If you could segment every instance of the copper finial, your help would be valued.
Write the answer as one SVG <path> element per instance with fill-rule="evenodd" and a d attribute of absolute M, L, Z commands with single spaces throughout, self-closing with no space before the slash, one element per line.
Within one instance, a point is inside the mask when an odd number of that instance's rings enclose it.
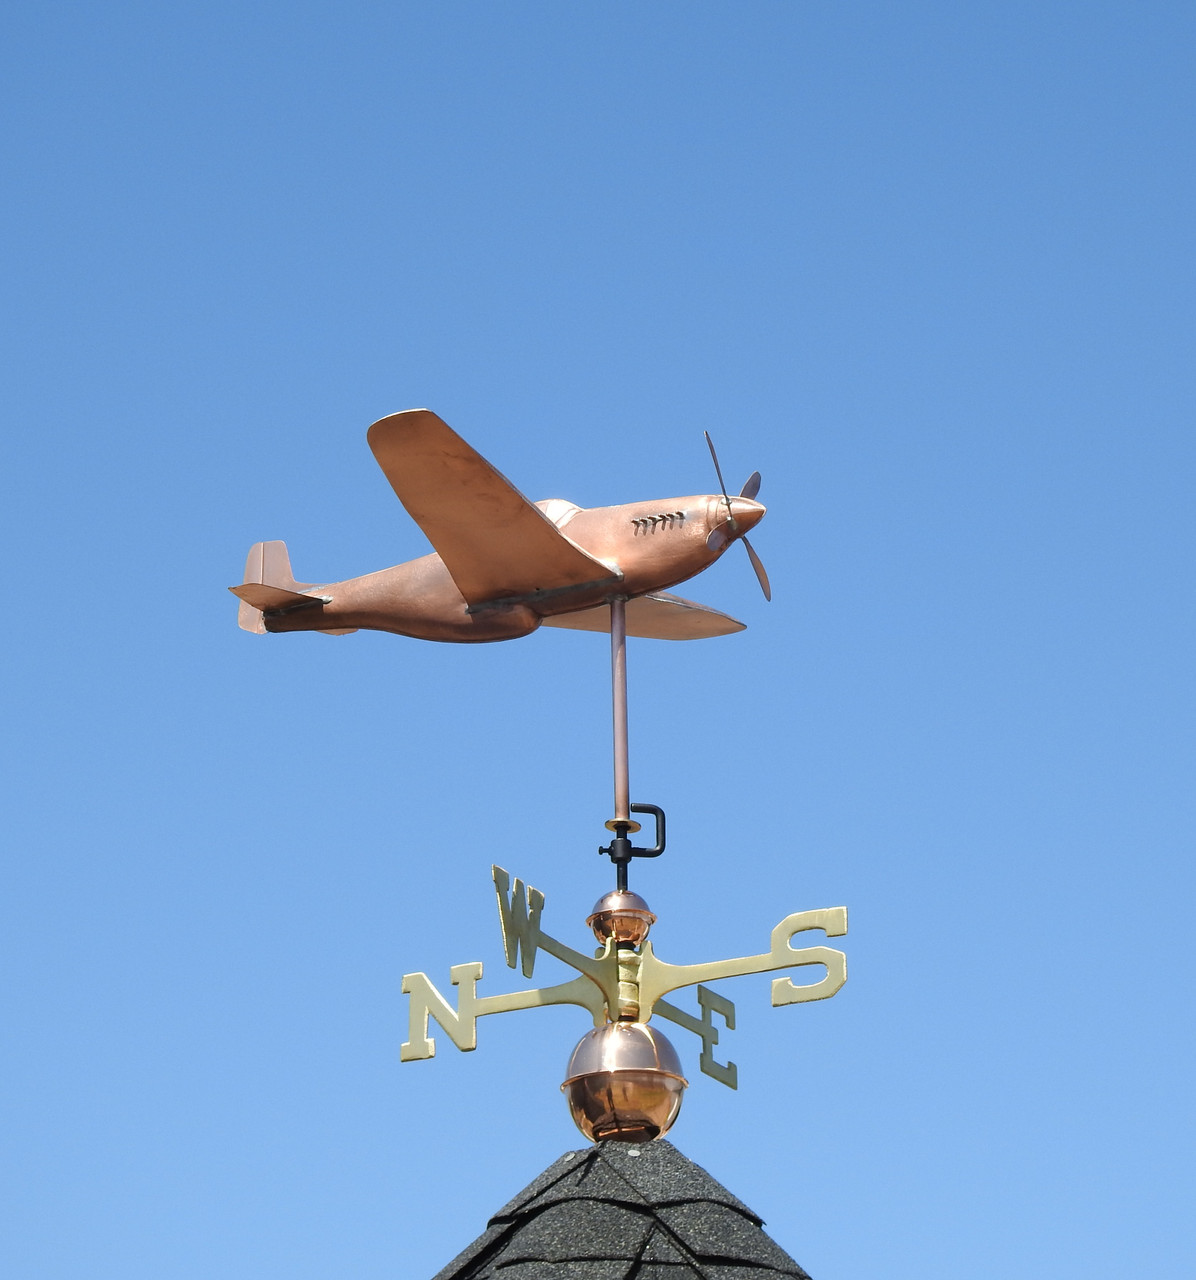
<path fill-rule="evenodd" d="M 656 919 L 645 900 L 639 895 L 627 889 L 616 889 L 604 895 L 596 903 L 586 922 L 592 929 L 598 941 L 602 943 L 613 937 L 616 943 L 638 947 L 643 943 Z"/>
<path fill-rule="evenodd" d="M 681 1072 L 680 1061 L 672 1045 L 658 1029 L 636 1022 L 610 1022 L 589 1032 L 576 1047 L 570 1059 L 562 1091 L 566 1093 L 574 1121 L 583 1134 L 592 1141 L 611 1140 L 642 1143 L 660 1137 L 671 1127 L 679 1112 L 687 1082 Z"/>

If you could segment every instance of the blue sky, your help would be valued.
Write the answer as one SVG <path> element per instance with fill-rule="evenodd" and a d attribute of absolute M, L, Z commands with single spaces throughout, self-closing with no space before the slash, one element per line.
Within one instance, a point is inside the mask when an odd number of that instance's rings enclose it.
<path fill-rule="evenodd" d="M 848 904 L 850 982 L 832 1002 L 772 1010 L 765 978 L 733 980 L 738 1094 L 700 1075 L 689 1036 L 673 1035 L 693 1081 L 673 1140 L 748 1203 L 814 1278 L 1191 1275 L 1192 679 L 1193 10 L 1161 3 L 514 4 L 36 4 L 4 17 L 4 524 L 8 580 L 2 964 L 5 1274 L 25 1280 L 430 1276 L 483 1228 L 487 1216 L 564 1150 L 581 1144 L 556 1089 L 586 1015 L 561 1008 L 482 1020 L 479 1051 L 400 1066 L 402 973 L 482 959 L 484 993 L 523 985 L 503 964 L 488 868 L 495 860 L 546 892 L 546 928 L 575 946 L 611 871 L 594 855 L 609 808 L 607 656 L 603 637 L 548 630 L 514 643 L 462 648 L 379 635 L 250 637 L 227 594 L 254 540 L 286 538 L 298 577 L 321 582 L 376 570 L 427 550 L 366 449 L 364 428 L 386 412 L 429 405 L 530 495 L 596 505 L 714 488 L 701 430 L 712 431 L 731 484 L 759 467 L 769 513 L 753 538 L 773 577 L 769 606 L 737 551 L 683 591 L 747 621 L 743 635 L 687 645 L 631 643 L 632 795 L 667 807 L 669 853 L 632 875 L 657 912 L 656 950 L 674 962 L 752 953 L 790 910 Z"/>

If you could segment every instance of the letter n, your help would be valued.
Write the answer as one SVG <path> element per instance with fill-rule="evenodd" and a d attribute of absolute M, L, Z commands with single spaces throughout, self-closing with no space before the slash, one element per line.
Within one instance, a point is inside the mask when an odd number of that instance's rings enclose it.
<path fill-rule="evenodd" d="M 435 1019 L 459 1049 L 465 1051 L 476 1050 L 476 985 L 483 972 L 482 962 L 472 962 L 450 967 L 450 982 L 459 988 L 457 1012 L 453 1010 L 423 972 L 404 975 L 401 991 L 409 996 L 409 1040 L 400 1047 L 400 1058 L 403 1062 L 430 1058 L 435 1055 L 435 1042 L 428 1035 L 429 1017 Z"/>

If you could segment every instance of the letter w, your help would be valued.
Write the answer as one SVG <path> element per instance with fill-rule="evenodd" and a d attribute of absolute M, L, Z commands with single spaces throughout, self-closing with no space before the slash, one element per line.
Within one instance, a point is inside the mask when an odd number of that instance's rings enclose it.
<path fill-rule="evenodd" d="M 545 899 L 541 892 L 515 878 L 512 893 L 510 878 L 507 872 L 498 866 L 492 866 L 493 879 L 496 888 L 506 963 L 514 969 L 520 960 L 524 977 L 532 977 L 536 953 L 540 943 L 540 918 Z"/>

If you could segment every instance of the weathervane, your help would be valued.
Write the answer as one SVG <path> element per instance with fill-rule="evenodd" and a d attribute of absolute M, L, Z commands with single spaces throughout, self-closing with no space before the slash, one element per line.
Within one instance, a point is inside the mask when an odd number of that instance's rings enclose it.
<path fill-rule="evenodd" d="M 796 935 L 816 930 L 835 938 L 848 931 L 845 907 L 790 913 L 772 929 L 768 949 L 757 955 L 685 965 L 658 960 L 647 935 L 656 918 L 642 897 L 628 889 L 628 865 L 636 857 L 658 857 L 665 849 L 665 814 L 658 806 L 630 803 L 626 665 L 627 636 L 680 640 L 731 634 L 745 625 L 718 611 L 666 591 L 711 565 L 735 540 L 743 543 L 766 598 L 771 598 L 767 574 L 745 534 L 764 516 L 757 471 L 734 499 L 728 495 L 712 440 L 706 436 L 722 492 L 585 510 L 558 498 L 533 504 L 436 415 L 422 408 L 392 415 L 372 424 L 366 438 L 398 498 L 432 542 L 436 553 L 378 572 L 321 587 L 294 581 L 285 542 L 261 542 L 250 549 L 243 583 L 229 589 L 240 598 L 239 625 L 250 632 L 315 631 L 342 636 L 363 627 L 436 641 L 481 642 L 520 638 L 543 625 L 611 633 L 615 815 L 605 824 L 613 838 L 599 852 L 609 856 L 616 870 L 616 888 L 599 899 L 587 920 L 601 946 L 592 957 L 574 950 L 540 929 L 545 895 L 493 867 L 506 963 L 531 979 L 539 950 L 576 969 L 577 977 L 554 986 L 480 997 L 481 962 L 454 965 L 448 974 L 458 996 L 455 1010 L 424 973 L 405 974 L 402 991 L 409 997 L 409 1035 L 399 1054 L 404 1062 L 433 1057 L 432 1019 L 462 1051 L 476 1049 L 478 1016 L 556 1004 L 576 1004 L 590 1012 L 594 1025 L 573 1051 L 564 1085 L 575 1121 L 588 1138 L 642 1141 L 661 1136 L 675 1120 L 687 1082 L 672 1044 L 648 1022 L 656 1015 L 700 1037 L 700 1071 L 735 1089 L 738 1067 L 713 1056 L 720 1037 L 714 1018 L 734 1029 L 735 1005 L 704 983 L 737 976 L 822 965 L 826 975 L 806 986 L 781 976 L 771 982 L 774 1007 L 829 998 L 846 982 L 846 957 L 828 946 L 793 947 Z M 656 842 L 646 849 L 630 843 L 641 828 L 632 813 L 653 815 Z M 699 1015 L 663 1000 L 669 992 L 696 985 Z"/>
<path fill-rule="evenodd" d="M 675 1052 L 663 1035 L 647 1025 L 653 1014 L 676 1024 L 701 1038 L 700 1071 L 733 1089 L 737 1087 L 737 1064 L 716 1061 L 713 1050 L 720 1040 L 715 1015 L 734 1030 L 736 1009 L 730 1000 L 701 984 L 719 979 L 811 966 L 824 966 L 826 975 L 813 984 L 796 985 L 786 976 L 772 982 L 772 1005 L 781 1006 L 832 997 L 846 981 L 846 955 L 827 946 L 792 947 L 793 937 L 817 929 L 834 938 L 848 932 L 845 907 L 798 912 L 787 916 L 772 929 L 767 950 L 758 955 L 677 966 L 657 959 L 647 935 L 656 918 L 639 895 L 621 888 L 599 899 L 587 921 L 601 945 L 592 959 L 557 940 L 540 928 L 545 896 L 495 865 L 493 871 L 506 963 L 532 978 L 537 952 L 543 950 L 578 971 L 579 977 L 554 986 L 487 996 L 476 994 L 484 970 L 481 961 L 451 966 L 449 979 L 458 992 L 455 1011 L 423 972 L 404 975 L 402 989 L 409 998 L 409 1034 L 399 1053 L 403 1062 L 434 1057 L 436 1043 L 429 1035 L 429 1020 L 436 1020 L 459 1050 L 477 1048 L 476 1020 L 484 1015 L 558 1004 L 577 1004 L 591 1013 L 595 1025 L 574 1050 L 565 1084 L 577 1124 L 590 1137 L 660 1136 L 674 1120 L 685 1084 Z M 671 991 L 696 985 L 700 1015 L 694 1015 L 662 999 Z M 629 1094 L 616 1105 L 608 1097 L 614 1080 Z"/>

